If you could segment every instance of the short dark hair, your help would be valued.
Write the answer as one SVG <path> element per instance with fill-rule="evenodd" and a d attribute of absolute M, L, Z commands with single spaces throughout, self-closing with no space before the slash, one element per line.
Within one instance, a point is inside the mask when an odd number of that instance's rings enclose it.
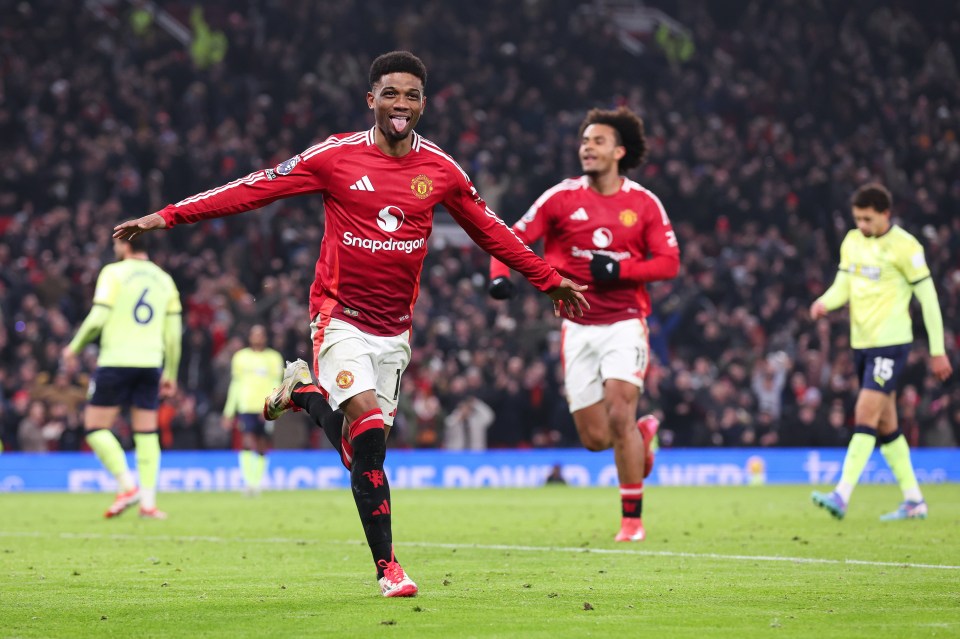
<path fill-rule="evenodd" d="M 139 233 L 132 238 L 124 240 L 128 243 L 132 251 L 136 253 L 148 253 L 152 244 L 152 239 L 150 235 L 146 233 Z"/>
<path fill-rule="evenodd" d="M 627 153 L 618 161 L 618 168 L 621 173 L 638 166 L 644 161 L 647 149 L 643 122 L 641 118 L 624 106 L 622 106 L 615 110 L 604 110 L 595 108 L 589 111 L 580 126 L 578 137 L 582 139 L 585 129 L 592 124 L 602 124 L 610 126 L 616 131 L 618 145 L 623 146 Z"/>
<path fill-rule="evenodd" d="M 420 58 L 408 51 L 393 51 L 379 56 L 370 65 L 369 80 L 371 89 L 385 75 L 398 72 L 411 74 L 419 78 L 425 89 L 427 78 L 426 66 Z"/>
<path fill-rule="evenodd" d="M 890 210 L 892 206 L 892 196 L 888 189 L 879 183 L 868 183 L 857 189 L 850 198 L 850 202 L 853 207 L 860 208 L 871 208 L 878 212 L 885 212 Z"/>

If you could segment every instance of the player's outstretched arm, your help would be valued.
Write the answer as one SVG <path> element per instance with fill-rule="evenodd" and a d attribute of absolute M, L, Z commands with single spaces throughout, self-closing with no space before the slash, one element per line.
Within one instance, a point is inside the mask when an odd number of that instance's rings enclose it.
<path fill-rule="evenodd" d="M 589 309 L 590 305 L 582 294 L 582 291 L 588 290 L 588 286 L 577 284 L 567 278 L 563 278 L 559 286 L 550 289 L 547 293 L 554 302 L 554 306 L 555 316 L 560 317 L 564 308 L 568 317 L 582 317 L 584 309 Z"/>
<path fill-rule="evenodd" d="M 153 213 L 136 219 L 123 222 L 114 227 L 113 237 L 122 240 L 130 240 L 143 233 L 166 228 L 166 222 L 162 216 L 157 213 Z"/>

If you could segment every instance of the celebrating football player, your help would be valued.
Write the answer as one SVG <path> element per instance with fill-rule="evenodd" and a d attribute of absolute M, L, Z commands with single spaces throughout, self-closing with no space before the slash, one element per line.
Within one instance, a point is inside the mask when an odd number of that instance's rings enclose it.
<path fill-rule="evenodd" d="M 621 174 L 643 162 L 646 146 L 642 120 L 624 107 L 614 111 L 592 109 L 581 124 L 579 154 L 583 176 L 565 180 L 545 192 L 512 228 L 523 241 L 531 244 L 544 237 L 544 257 L 565 276 L 594 283 L 585 295 L 591 307 L 581 316 L 565 318 L 562 328 L 562 357 L 567 398 L 581 442 L 591 452 L 613 448 L 620 486 L 622 524 L 615 541 L 642 541 L 646 535 L 642 521 L 643 480 L 651 472 L 653 461 L 652 441 L 660 423 L 650 415 L 635 419 L 648 361 L 649 346 L 646 320 L 651 306 L 645 283 L 674 278 L 679 271 L 679 248 L 671 223 L 659 199 L 651 192 Z M 490 295 L 501 300 L 513 295 L 508 266 L 494 259 L 491 263 Z"/>
<path fill-rule="evenodd" d="M 299 359 L 286 367 L 283 383 L 265 400 L 264 415 L 271 420 L 290 409 L 306 410 L 327 435 L 350 470 L 353 493 L 384 596 L 413 596 L 418 588 L 399 565 L 393 552 L 389 485 L 383 471 L 387 435 L 397 407 L 401 376 L 410 359 L 410 327 L 435 207 L 443 205 L 477 244 L 521 273 L 553 299 L 556 313 L 576 317 L 589 307 L 581 292 L 587 289 L 563 277 L 522 243 L 484 202 L 461 167 L 439 147 L 414 131 L 425 107 L 426 67 L 418 57 L 400 50 L 377 57 L 370 69 L 366 103 L 376 121 L 369 130 L 335 135 L 272 168 L 260 170 L 222 186 L 189 197 L 158 212 L 116 226 L 114 237 L 127 238 L 146 232 L 257 209 L 277 199 L 308 194 L 322 194 L 325 208 L 325 229 L 309 299 L 315 384 L 307 364 Z"/>

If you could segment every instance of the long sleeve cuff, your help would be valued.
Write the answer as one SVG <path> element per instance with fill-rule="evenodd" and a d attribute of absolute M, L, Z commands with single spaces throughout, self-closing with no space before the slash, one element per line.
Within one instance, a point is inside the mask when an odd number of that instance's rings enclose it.
<path fill-rule="evenodd" d="M 491 280 L 501 277 L 509 277 L 510 273 L 509 267 L 498 259 L 491 257 L 489 276 Z"/>
<path fill-rule="evenodd" d="M 648 259 L 630 259 L 620 262 L 620 275 L 621 279 L 639 283 L 651 282 L 675 278 L 679 271 L 680 265 L 679 255 L 656 255 Z"/>

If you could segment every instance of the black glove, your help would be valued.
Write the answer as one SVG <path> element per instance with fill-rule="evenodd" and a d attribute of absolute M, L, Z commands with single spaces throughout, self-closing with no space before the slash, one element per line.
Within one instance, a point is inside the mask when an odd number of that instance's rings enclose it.
<path fill-rule="evenodd" d="M 491 297 L 498 300 L 505 300 L 513 297 L 515 293 L 515 286 L 509 278 L 505 276 L 500 276 L 491 281 L 488 288 L 488 292 Z"/>
<path fill-rule="evenodd" d="M 606 255 L 594 253 L 590 263 L 590 269 L 593 279 L 598 282 L 619 280 L 620 275 L 620 266 L 619 262 Z"/>

